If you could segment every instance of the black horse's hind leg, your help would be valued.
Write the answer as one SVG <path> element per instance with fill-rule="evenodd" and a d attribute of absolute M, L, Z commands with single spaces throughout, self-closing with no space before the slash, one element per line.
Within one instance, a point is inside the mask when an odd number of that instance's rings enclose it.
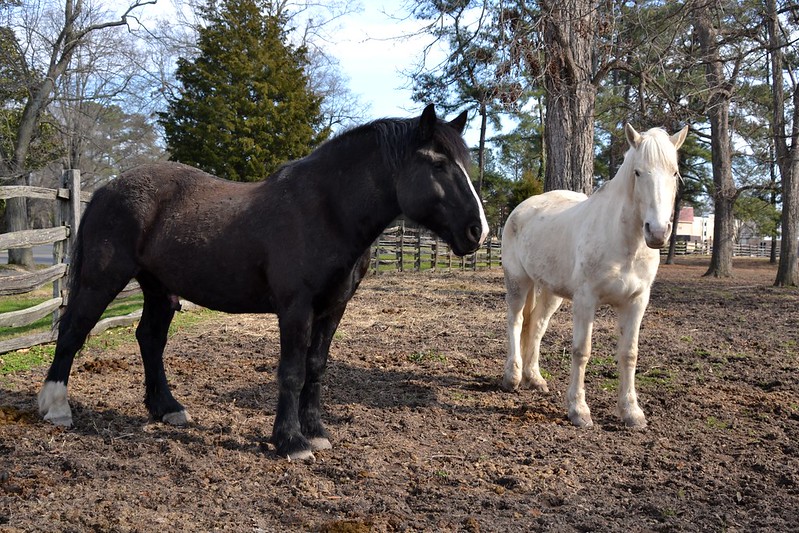
<path fill-rule="evenodd" d="M 105 272 L 92 279 L 92 284 L 81 282 L 78 290 L 73 291 L 70 295 L 67 309 L 59 323 L 59 330 L 54 359 L 48 371 L 45 382 L 38 396 L 39 411 L 44 419 L 54 424 L 68 427 L 72 425 L 72 414 L 67 398 L 67 385 L 74 357 L 83 345 L 91 330 L 99 320 L 103 312 L 131 278 L 124 275 Z"/>
<path fill-rule="evenodd" d="M 176 307 L 170 295 L 161 283 L 146 274 L 136 276 L 143 290 L 144 300 L 142 317 L 136 332 L 136 337 L 139 344 L 144 368 L 145 380 L 145 404 L 153 419 L 176 425 L 183 425 L 191 420 L 184 408 L 172 395 L 166 377 L 163 362 L 163 354 L 167 339 L 169 326 L 174 316 Z"/>

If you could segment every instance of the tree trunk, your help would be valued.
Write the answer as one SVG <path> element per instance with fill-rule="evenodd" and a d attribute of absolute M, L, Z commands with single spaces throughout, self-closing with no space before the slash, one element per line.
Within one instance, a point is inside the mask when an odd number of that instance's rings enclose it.
<path fill-rule="evenodd" d="M 706 65 L 706 82 L 710 96 L 707 113 L 711 128 L 711 146 L 714 189 L 713 195 L 715 216 L 713 246 L 710 265 L 704 276 L 728 277 L 732 275 L 733 240 L 734 228 L 733 207 L 737 194 L 732 175 L 732 162 L 731 139 L 729 124 L 729 112 L 731 97 L 731 87 L 724 79 L 723 64 L 719 56 L 717 37 L 717 29 L 713 27 L 710 6 L 706 5 L 698 10 L 695 24 L 703 59 Z"/>
<path fill-rule="evenodd" d="M 675 196 L 675 201 L 673 211 L 673 218 L 672 231 L 669 242 L 669 246 L 665 264 L 674 264 L 674 260 L 677 238 L 677 230 L 679 226 L 679 215 L 682 203 L 683 189 L 681 183 Z"/>
<path fill-rule="evenodd" d="M 799 242 L 799 166 L 799 130 L 796 126 L 799 115 L 799 84 L 794 89 L 793 96 L 794 110 L 791 148 L 787 144 L 783 82 L 783 46 L 775 0 L 766 0 L 766 23 L 771 53 L 771 68 L 773 115 L 772 120 L 772 128 L 777 165 L 782 179 L 782 203 L 780 255 L 777 274 L 774 285 L 779 286 L 796 286 L 799 282 L 799 269 L 797 265 Z"/>
<path fill-rule="evenodd" d="M 544 86 L 546 90 L 546 111 L 544 129 L 544 141 L 546 157 L 545 190 L 566 189 L 590 194 L 593 189 L 593 157 L 594 116 L 596 89 L 592 82 L 593 56 L 593 31 L 596 16 L 595 5 L 585 0 L 564 0 L 559 2 L 541 2 L 544 25 L 544 38 L 548 63 L 544 78 Z"/>
<path fill-rule="evenodd" d="M 780 247 L 780 256 L 775 284 L 777 286 L 799 286 L 799 267 L 796 263 L 799 259 L 799 211 L 799 150 L 796 145 L 799 136 L 794 136 L 793 145 L 791 151 L 791 159 L 786 172 L 782 173 L 782 198 L 783 206 L 781 223 L 782 227 L 782 235 Z M 795 91 L 794 103 L 799 105 L 799 86 Z M 799 111 L 795 111 L 793 121 L 799 120 Z"/>

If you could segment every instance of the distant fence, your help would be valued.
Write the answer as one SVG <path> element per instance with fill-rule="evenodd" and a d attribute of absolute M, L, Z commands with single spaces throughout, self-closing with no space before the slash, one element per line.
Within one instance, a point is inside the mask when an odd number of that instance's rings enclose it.
<path fill-rule="evenodd" d="M 387 228 L 373 245 L 371 250 L 372 258 L 370 269 L 374 273 L 393 271 L 397 272 L 435 270 L 473 270 L 501 267 L 501 242 L 495 237 L 489 238 L 475 253 L 462 257 L 456 256 L 447 244 L 429 231 L 415 227 L 409 227 L 402 223 L 396 226 Z"/>
<path fill-rule="evenodd" d="M 0 354 L 53 341 L 57 338 L 57 322 L 66 304 L 68 297 L 66 282 L 68 271 L 67 255 L 71 248 L 72 238 L 76 235 L 81 215 L 81 203 L 90 201 L 91 195 L 80 191 L 80 171 L 67 169 L 62 175 L 59 189 L 24 186 L 0 186 L 0 199 L 6 199 L 22 197 L 56 201 L 56 213 L 55 226 L 51 228 L 13 232 L 0 235 L 0 250 L 24 248 L 40 245 L 53 244 L 53 266 L 29 272 L 0 276 L 0 296 L 20 295 L 29 293 L 47 284 L 53 284 L 52 298 L 28 308 L 0 314 L 0 327 L 13 328 L 30 325 L 48 315 L 52 315 L 51 330 L 39 333 L 24 334 L 0 341 Z M 91 333 L 96 334 L 112 327 L 131 324 L 141 317 L 141 309 L 124 316 L 108 318 L 97 323 Z M 132 282 L 119 294 L 118 299 L 130 296 L 140 291 L 137 283 Z"/>
<path fill-rule="evenodd" d="M 708 242 L 692 242 L 678 241 L 675 245 L 675 255 L 712 255 L 712 244 Z M 733 244 L 733 255 L 737 257 L 760 257 L 769 258 L 771 252 L 770 245 L 765 246 L 761 245 Z M 661 256 L 667 255 L 669 250 L 668 246 L 661 249 Z M 779 247 L 777 247 L 776 252 L 777 257 L 779 257 Z"/>

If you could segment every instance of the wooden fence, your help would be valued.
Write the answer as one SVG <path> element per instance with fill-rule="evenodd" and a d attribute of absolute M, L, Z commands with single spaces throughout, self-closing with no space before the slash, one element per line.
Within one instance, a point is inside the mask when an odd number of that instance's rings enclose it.
<path fill-rule="evenodd" d="M 371 271 L 376 274 L 389 271 L 399 272 L 433 270 L 471 270 L 501 267 L 501 242 L 495 237 L 490 237 L 476 253 L 461 257 L 455 256 L 448 245 L 429 231 L 415 227 L 407 227 L 403 222 L 398 225 L 386 229 L 372 247 L 372 256 Z"/>
<path fill-rule="evenodd" d="M 62 175 L 59 189 L 53 189 L 25 186 L 0 186 L 0 200 L 21 197 L 51 200 L 56 202 L 55 226 L 51 228 L 13 232 L 0 235 L 0 250 L 53 244 L 53 266 L 29 272 L 0 276 L 0 296 L 19 295 L 31 292 L 47 284 L 53 284 L 52 298 L 26 309 L 0 314 L 0 327 L 14 328 L 29 325 L 47 316 L 52 315 L 51 330 L 44 332 L 18 336 L 0 341 L 0 354 L 53 341 L 57 338 L 57 322 L 66 304 L 68 296 L 66 283 L 72 239 L 76 235 L 81 215 L 81 204 L 89 201 L 91 195 L 80 191 L 80 173 L 76 170 L 66 170 Z M 93 328 L 92 333 L 96 334 L 111 327 L 131 324 L 141 317 L 140 309 L 127 315 L 103 319 Z M 117 298 L 124 298 L 139 292 L 138 285 L 132 281 Z"/>
<path fill-rule="evenodd" d="M 711 255 L 713 250 L 711 242 L 692 242 L 678 241 L 675 245 L 675 255 Z M 733 246 L 733 256 L 738 257 L 760 257 L 765 258 L 770 257 L 770 245 L 757 245 L 741 244 L 735 243 Z M 668 246 L 661 249 L 661 256 L 668 255 Z M 776 249 L 776 254 L 779 258 L 779 245 Z"/>

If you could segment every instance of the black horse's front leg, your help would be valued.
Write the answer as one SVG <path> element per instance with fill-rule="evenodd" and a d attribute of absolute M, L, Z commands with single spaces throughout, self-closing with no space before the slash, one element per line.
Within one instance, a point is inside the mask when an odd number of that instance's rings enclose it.
<path fill-rule="evenodd" d="M 349 275 L 327 293 L 327 310 L 314 318 L 310 347 L 307 354 L 305 383 L 300 396 L 299 415 L 302 433 L 309 441 L 313 450 L 329 449 L 331 446 L 328 433 L 321 420 L 321 410 L 322 382 L 327 366 L 330 345 L 349 301 L 367 272 L 371 258 L 371 251 L 367 250 L 353 267 Z"/>
<path fill-rule="evenodd" d="M 321 420 L 321 403 L 322 381 L 326 368 L 330 346 L 332 339 L 345 310 L 345 304 L 313 322 L 311 342 L 306 361 L 306 379 L 300 396 L 299 411 L 299 416 L 302 433 L 309 441 L 313 450 L 329 449 L 331 446 L 328 433 Z"/>
<path fill-rule="evenodd" d="M 294 306 L 292 310 L 280 314 L 279 318 L 281 353 L 277 372 L 279 392 L 276 416 L 271 440 L 278 455 L 293 460 L 313 459 L 312 447 L 307 438 L 302 434 L 299 417 L 300 394 L 306 379 L 306 357 L 310 345 L 312 317 L 311 306 Z"/>

